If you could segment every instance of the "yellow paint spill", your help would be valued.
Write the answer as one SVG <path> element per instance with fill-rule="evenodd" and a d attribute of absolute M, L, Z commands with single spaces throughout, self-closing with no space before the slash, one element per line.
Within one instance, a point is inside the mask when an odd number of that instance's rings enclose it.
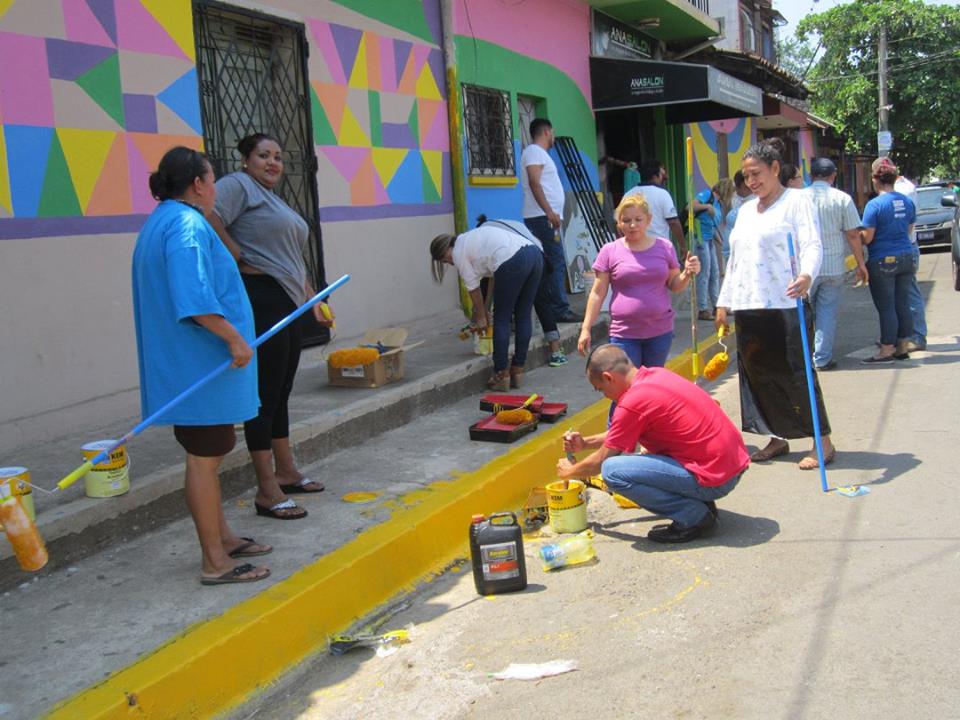
<path fill-rule="evenodd" d="M 372 502 L 380 496 L 380 493 L 374 492 L 354 492 L 346 494 L 342 498 L 343 501 L 351 503 L 367 503 Z"/>

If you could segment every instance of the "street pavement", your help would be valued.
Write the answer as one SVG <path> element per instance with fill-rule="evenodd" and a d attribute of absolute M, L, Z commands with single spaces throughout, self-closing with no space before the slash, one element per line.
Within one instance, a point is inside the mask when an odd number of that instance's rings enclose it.
<path fill-rule="evenodd" d="M 607 496 L 591 491 L 589 513 L 598 559 L 596 563 L 545 573 L 534 554 L 545 537 L 527 538 L 526 555 L 530 587 L 522 593 L 478 598 L 467 561 L 421 589 L 381 629 L 410 628 L 412 642 L 383 657 L 363 648 L 337 658 L 320 653 L 232 715 L 236 720 L 304 718 L 518 718 L 845 718 L 960 718 L 960 697 L 953 658 L 959 645 L 960 504 L 956 503 L 957 365 L 960 360 L 960 294 L 952 290 L 949 254 L 924 254 L 919 273 L 930 325 L 929 348 L 891 366 L 864 366 L 859 361 L 873 352 L 879 325 L 867 289 L 845 289 L 838 338 L 839 367 L 820 376 L 838 455 L 826 474 L 831 488 L 858 484 L 871 492 L 854 498 L 820 490 L 819 474 L 795 468 L 810 442 L 792 442 L 792 455 L 752 467 L 732 494 L 719 502 L 721 525 L 715 536 L 680 546 L 657 546 L 644 538 L 655 519 L 643 511 L 618 509 Z M 537 663 L 560 659 L 576 661 L 576 672 L 530 682 L 491 679 L 511 663 Z M 737 378 L 732 368 L 711 390 L 730 417 L 739 418 Z M 563 375 L 565 396 L 577 396 L 586 384 L 579 368 Z M 761 446 L 763 438 L 746 436 L 749 448 Z"/>

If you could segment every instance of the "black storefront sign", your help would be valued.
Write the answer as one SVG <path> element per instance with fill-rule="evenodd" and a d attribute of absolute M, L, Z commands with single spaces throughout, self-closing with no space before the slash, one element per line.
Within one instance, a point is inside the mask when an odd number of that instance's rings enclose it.
<path fill-rule="evenodd" d="M 632 59 L 653 57 L 657 41 L 629 26 L 609 16 L 595 10 L 592 13 L 592 55 L 602 57 Z"/>
<path fill-rule="evenodd" d="M 709 66 L 686 63 L 616 59 L 592 57 L 590 61 L 593 106 L 596 111 L 643 107 L 666 106 L 667 121 L 671 124 L 763 114 L 762 105 L 762 93 L 760 89 Z"/>

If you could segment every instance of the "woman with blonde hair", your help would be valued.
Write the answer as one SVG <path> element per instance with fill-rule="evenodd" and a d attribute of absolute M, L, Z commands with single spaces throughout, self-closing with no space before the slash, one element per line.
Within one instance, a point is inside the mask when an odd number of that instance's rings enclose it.
<path fill-rule="evenodd" d="M 591 288 L 577 349 L 585 356 L 590 350 L 592 328 L 608 291 L 612 289 L 610 308 L 610 343 L 622 347 L 635 366 L 664 366 L 673 338 L 674 314 L 669 292 L 682 292 L 700 269 L 700 259 L 688 253 L 682 272 L 674 247 L 670 241 L 648 233 L 651 217 L 650 206 L 642 193 L 625 196 L 616 209 L 615 216 L 621 236 L 601 249 L 593 266 L 596 278 Z"/>

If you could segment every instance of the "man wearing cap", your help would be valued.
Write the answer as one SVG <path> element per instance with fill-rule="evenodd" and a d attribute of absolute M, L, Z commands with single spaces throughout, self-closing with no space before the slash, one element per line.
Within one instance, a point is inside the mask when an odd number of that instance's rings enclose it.
<path fill-rule="evenodd" d="M 833 356 L 833 348 L 837 322 L 837 313 L 842 289 L 847 247 L 852 251 L 857 263 L 857 276 L 864 281 L 868 279 L 859 232 L 860 219 L 852 198 L 846 193 L 833 187 L 838 170 L 830 158 L 820 157 L 811 161 L 810 172 L 813 182 L 806 190 L 818 212 L 823 258 L 820 272 L 810 289 L 809 298 L 814 310 L 815 328 L 814 362 L 818 370 L 830 370 L 838 365 Z"/>
<path fill-rule="evenodd" d="M 915 228 L 910 230 L 910 239 L 912 244 L 915 266 L 917 270 L 911 282 L 909 293 L 909 306 L 913 321 L 914 333 L 913 342 L 917 350 L 924 350 L 926 346 L 927 326 L 925 316 L 925 306 L 916 276 L 919 271 L 920 255 Z M 908 179 L 898 173 L 894 186 L 894 190 L 908 197 L 913 202 L 915 209 L 919 207 L 918 197 L 915 184 Z M 895 167 L 889 158 L 883 157 L 875 160 L 872 165 L 872 173 L 876 174 L 881 165 L 885 162 Z"/>

